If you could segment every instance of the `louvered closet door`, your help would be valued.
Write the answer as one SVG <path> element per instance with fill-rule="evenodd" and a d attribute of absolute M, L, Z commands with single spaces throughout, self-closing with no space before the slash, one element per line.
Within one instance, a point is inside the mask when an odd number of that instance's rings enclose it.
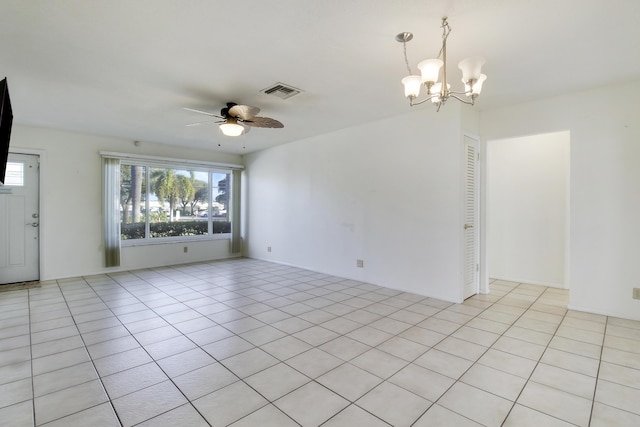
<path fill-rule="evenodd" d="M 479 141 L 464 135 L 464 162 L 465 168 L 464 172 L 465 176 L 464 181 L 464 299 L 478 293 L 479 283 L 479 235 L 478 180 L 479 176 L 478 169 L 478 153 Z"/>

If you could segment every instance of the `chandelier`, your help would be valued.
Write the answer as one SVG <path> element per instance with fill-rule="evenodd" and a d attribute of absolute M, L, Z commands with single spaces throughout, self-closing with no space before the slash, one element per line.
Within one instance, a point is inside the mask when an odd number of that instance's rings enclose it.
<path fill-rule="evenodd" d="M 450 96 L 466 104 L 474 105 L 475 100 L 482 90 L 482 86 L 487 76 L 481 73 L 481 68 L 486 61 L 482 58 L 468 58 L 461 61 L 458 65 L 462 72 L 462 82 L 464 86 L 464 92 L 451 91 L 447 80 L 446 47 L 446 42 L 451 30 L 446 17 L 442 17 L 442 27 L 443 31 L 442 38 L 442 46 L 437 59 L 429 59 L 421 61 L 418 65 L 421 75 L 414 75 L 409 65 L 406 50 L 406 43 L 413 39 L 413 34 L 409 32 L 404 32 L 395 36 L 396 41 L 403 43 L 404 59 L 409 75 L 402 79 L 405 95 L 409 100 L 411 106 L 418 105 L 430 100 L 437 108 L 437 112 Z M 423 84 L 426 89 L 426 95 L 424 99 L 418 100 Z M 438 82 L 441 67 L 443 68 L 442 81 Z"/>

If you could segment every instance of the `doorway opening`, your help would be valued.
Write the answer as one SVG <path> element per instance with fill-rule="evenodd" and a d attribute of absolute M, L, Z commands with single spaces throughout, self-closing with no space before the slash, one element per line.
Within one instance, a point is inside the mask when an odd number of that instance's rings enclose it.
<path fill-rule="evenodd" d="M 485 263 L 483 283 L 487 291 L 489 279 L 494 279 L 569 289 L 569 273 L 568 269 L 569 249 L 570 131 L 551 133 L 487 141 L 486 147 L 485 220 Z"/>

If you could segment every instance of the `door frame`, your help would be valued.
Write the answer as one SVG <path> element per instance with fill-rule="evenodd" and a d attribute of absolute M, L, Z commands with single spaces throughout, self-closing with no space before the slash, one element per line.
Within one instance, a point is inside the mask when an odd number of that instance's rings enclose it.
<path fill-rule="evenodd" d="M 474 140 L 476 144 L 478 159 L 476 162 L 476 169 L 475 174 L 476 186 L 475 191 L 477 192 L 476 203 L 476 223 L 474 227 L 476 230 L 475 253 L 475 257 L 478 267 L 475 278 L 476 286 L 476 294 L 489 292 L 483 288 L 482 262 L 482 235 L 484 228 L 482 208 L 483 206 L 483 193 L 484 189 L 482 185 L 483 161 L 484 154 L 482 152 L 483 143 L 479 135 L 468 132 L 462 132 L 460 148 L 461 170 L 461 192 L 460 196 L 462 205 L 460 222 L 462 255 L 461 276 L 460 301 L 464 301 L 465 297 L 465 268 L 464 259 L 465 237 L 464 229 L 465 219 L 465 195 L 466 165 L 465 140 L 467 138 Z"/>
<path fill-rule="evenodd" d="M 487 140 L 484 138 L 480 138 L 480 172 L 479 183 L 481 190 L 479 197 L 480 201 L 479 221 L 481 225 L 479 235 L 479 292 L 482 294 L 489 294 L 490 292 L 487 253 L 486 225 L 487 217 L 487 193 L 488 189 L 487 184 Z"/>
<path fill-rule="evenodd" d="M 571 129 L 525 134 L 507 135 L 490 139 L 480 138 L 480 184 L 481 188 L 480 197 L 480 241 L 479 292 L 483 294 L 490 294 L 488 262 L 488 254 L 486 230 L 486 224 L 488 216 L 487 207 L 488 186 L 487 173 L 488 169 L 487 156 L 488 145 L 491 141 L 505 139 L 511 139 L 561 132 L 568 132 L 569 144 L 569 152 L 567 181 L 564 183 L 566 194 L 566 219 L 564 262 L 564 289 L 571 290 L 570 267 L 570 252 L 571 206 L 571 167 L 572 139 Z"/>
<path fill-rule="evenodd" d="M 39 280 L 42 281 L 45 276 L 43 257 L 43 249 L 46 233 L 45 234 L 46 226 L 45 204 L 43 202 L 43 182 L 44 184 L 43 176 L 46 169 L 46 154 L 45 150 L 16 147 L 9 147 L 9 154 L 16 154 L 33 155 L 38 156 L 39 160 L 38 183 L 38 198 L 39 224 L 38 247 Z"/>

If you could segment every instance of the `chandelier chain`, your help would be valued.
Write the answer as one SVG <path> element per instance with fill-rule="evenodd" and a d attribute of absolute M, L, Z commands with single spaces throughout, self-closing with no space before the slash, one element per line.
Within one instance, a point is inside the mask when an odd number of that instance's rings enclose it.
<path fill-rule="evenodd" d="M 443 23 L 441 27 L 443 28 L 443 36 L 442 34 L 443 43 L 437 58 L 440 59 L 442 56 L 446 45 L 446 41 L 450 32 L 451 32 L 451 29 L 446 18 L 443 18 Z"/>
<path fill-rule="evenodd" d="M 406 41 L 407 40 L 403 41 L 403 45 L 404 59 L 409 75 L 413 75 L 413 74 L 408 61 L 406 47 Z"/>

